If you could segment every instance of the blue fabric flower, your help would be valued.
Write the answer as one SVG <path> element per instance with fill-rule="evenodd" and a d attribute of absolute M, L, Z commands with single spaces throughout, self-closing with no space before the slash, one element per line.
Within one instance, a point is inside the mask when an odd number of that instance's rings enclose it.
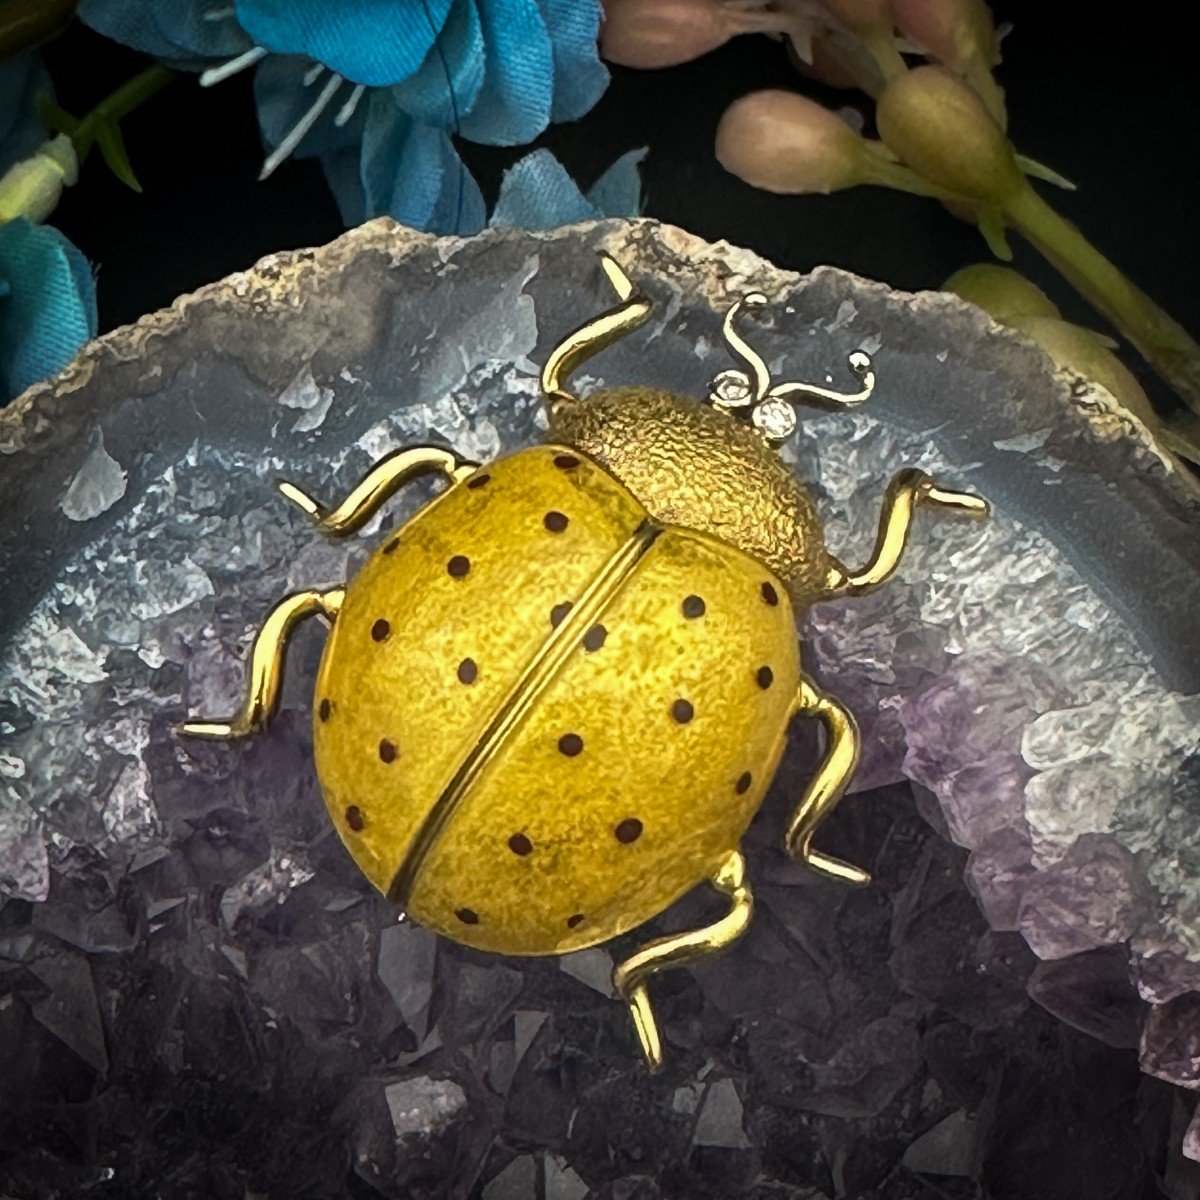
<path fill-rule="evenodd" d="M 612 164 L 585 195 L 575 183 L 561 163 L 548 150 L 538 150 L 524 157 L 505 173 L 496 205 L 489 223 L 491 227 L 520 227 L 528 229 L 550 229 L 567 224 L 604 217 L 637 215 L 640 210 L 640 180 L 637 168 L 647 152 L 642 149 L 629 152 Z"/>
<path fill-rule="evenodd" d="M 0 223 L 0 405 L 65 366 L 83 343 L 95 335 L 97 322 L 94 281 L 88 261 L 58 230 L 34 224 L 23 217 Z M 38 95 L 53 96 L 50 82 L 38 56 L 29 53 L 0 65 L 0 179 L 15 165 L 33 157 L 49 135 L 35 108 Z"/>
<path fill-rule="evenodd" d="M 453 135 L 486 144 L 511 145 L 532 141 L 552 121 L 575 120 L 594 105 L 607 86 L 608 72 L 597 56 L 600 0 L 337 0 L 237 0 L 214 8 L 214 0 L 81 0 L 80 17 L 97 30 L 138 49 L 183 65 L 209 66 L 208 82 L 258 62 L 255 92 L 263 135 L 270 148 L 265 174 L 291 153 L 319 157 L 348 224 L 381 214 L 435 232 L 472 233 L 483 227 L 485 212 L 480 190 L 454 149 Z"/>
<path fill-rule="evenodd" d="M 58 230 L 19 218 L 0 225 L 0 405 L 65 367 L 81 346 L 96 334 L 97 324 L 95 288 L 91 267 L 80 251 Z"/>

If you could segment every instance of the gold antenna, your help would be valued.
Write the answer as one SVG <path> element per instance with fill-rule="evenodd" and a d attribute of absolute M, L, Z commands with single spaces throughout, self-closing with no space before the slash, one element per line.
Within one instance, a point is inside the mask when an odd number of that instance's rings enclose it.
<path fill-rule="evenodd" d="M 710 383 L 709 401 L 717 408 L 747 417 L 773 445 L 781 443 L 794 431 L 797 421 L 794 404 L 802 403 L 826 411 L 843 411 L 860 405 L 872 395 L 875 383 L 871 359 L 864 351 L 857 350 L 848 356 L 848 365 L 861 384 L 858 392 L 844 393 L 804 381 L 782 381 L 772 386 L 768 368 L 763 359 L 737 332 L 735 320 L 745 308 L 757 308 L 767 305 L 766 297 L 754 291 L 736 301 L 727 313 L 723 323 L 723 333 L 732 356 L 744 364 L 744 369 L 736 368 L 720 372 Z"/>

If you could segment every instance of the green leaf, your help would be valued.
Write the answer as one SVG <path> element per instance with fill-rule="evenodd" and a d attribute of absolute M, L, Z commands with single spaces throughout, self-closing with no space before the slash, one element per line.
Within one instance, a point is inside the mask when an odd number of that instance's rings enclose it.
<path fill-rule="evenodd" d="M 96 142 L 105 161 L 116 177 L 137 193 L 141 193 L 143 189 L 132 169 L 123 137 L 118 124 L 114 121 L 105 121 L 99 124 L 96 134 Z"/>
<path fill-rule="evenodd" d="M 1014 256 L 1007 240 L 1004 217 L 997 208 L 979 211 L 978 218 L 978 227 L 994 256 L 1004 262 L 1010 262 Z"/>

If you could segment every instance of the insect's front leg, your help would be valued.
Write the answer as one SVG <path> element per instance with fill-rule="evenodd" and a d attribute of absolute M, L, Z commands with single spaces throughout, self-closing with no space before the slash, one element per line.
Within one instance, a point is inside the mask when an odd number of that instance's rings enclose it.
<path fill-rule="evenodd" d="M 987 501 L 975 494 L 940 488 L 928 474 L 916 469 L 905 469 L 893 478 L 886 491 L 876 543 L 871 559 L 861 570 L 851 571 L 833 558 L 824 598 L 861 595 L 880 586 L 897 571 L 907 542 L 917 508 L 934 508 L 976 519 L 986 519 L 990 509 Z"/>
<path fill-rule="evenodd" d="M 814 716 L 822 722 L 826 736 L 824 758 L 793 812 L 785 838 L 786 848 L 792 856 L 819 873 L 842 882 L 860 886 L 871 882 L 869 872 L 813 848 L 811 843 L 817 828 L 842 797 L 858 764 L 861 741 L 856 723 L 849 710 L 821 691 L 808 678 L 803 678 L 797 694 L 795 711 L 802 715 Z"/>
<path fill-rule="evenodd" d="M 230 740 L 261 731 L 277 709 L 282 688 L 284 661 L 288 639 L 298 623 L 306 618 L 319 615 L 335 619 L 344 599 L 344 588 L 339 587 L 323 591 L 303 591 L 286 597 L 273 608 L 256 637 L 250 657 L 250 679 L 247 697 L 241 710 L 234 716 L 222 721 L 191 721 L 178 726 L 178 732 L 186 736 L 212 740 Z"/>
<path fill-rule="evenodd" d="M 378 461 L 351 492 L 335 507 L 328 510 L 291 482 L 281 481 L 277 486 L 283 495 L 302 510 L 315 524 L 320 532 L 330 536 L 346 536 L 358 531 L 405 484 L 424 475 L 440 474 L 452 483 L 465 479 L 478 468 L 478 464 L 464 458 L 447 448 L 435 446 L 415 446 L 397 450 Z"/>

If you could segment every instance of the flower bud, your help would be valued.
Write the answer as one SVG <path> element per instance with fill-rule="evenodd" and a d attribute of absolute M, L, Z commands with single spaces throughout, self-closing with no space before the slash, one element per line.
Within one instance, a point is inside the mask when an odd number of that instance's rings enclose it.
<path fill-rule="evenodd" d="M 795 69 L 804 76 L 836 88 L 862 91 L 871 96 L 877 96 L 884 85 L 884 76 L 876 60 L 857 38 L 834 29 L 821 29 L 813 32 L 809 45 L 810 59 L 806 62 L 789 41 L 789 56 Z"/>
<path fill-rule="evenodd" d="M 1007 123 L 1003 93 L 992 76 L 992 69 L 999 60 L 998 42 L 990 11 L 983 0 L 892 0 L 892 10 L 896 24 L 906 39 L 935 61 L 947 66 L 965 79 L 979 93 L 990 111 L 1002 127 Z"/>
<path fill-rule="evenodd" d="M 858 33 L 873 30 L 883 30 L 890 33 L 893 26 L 891 7 L 891 0 L 822 0 L 821 6 L 848 30 Z"/>
<path fill-rule="evenodd" d="M 0 180 L 0 223 L 23 217 L 37 223 L 44 221 L 56 207 L 64 187 L 75 183 L 78 176 L 78 161 L 74 147 L 69 138 L 61 134 L 42 145 L 33 156 L 15 163 Z"/>
<path fill-rule="evenodd" d="M 1017 318 L 1028 317 L 1060 318 L 1059 310 L 1040 288 L 1010 268 L 990 263 L 981 263 L 963 268 L 951 276 L 942 286 L 942 290 L 956 294 L 962 299 L 982 309 L 998 323 L 1010 323 Z"/>
<path fill-rule="evenodd" d="M 734 102 L 721 117 L 716 136 L 716 156 L 725 169 L 759 189 L 786 194 L 826 194 L 869 181 L 871 159 L 864 141 L 838 116 L 816 103 L 797 94 L 773 89 L 749 94 Z"/>
<path fill-rule="evenodd" d="M 926 64 L 891 79 L 878 100 L 876 119 L 880 135 L 902 162 L 934 185 L 965 199 L 1003 210 L 1028 187 L 1009 141 L 977 92 L 956 76 L 942 68 Z"/>
<path fill-rule="evenodd" d="M 736 8 L 714 0 L 604 0 L 605 16 L 600 35 L 600 53 L 608 62 L 639 69 L 659 69 L 691 61 L 719 47 L 735 36 L 753 32 L 784 33 L 794 18 L 762 8 Z"/>
<path fill-rule="evenodd" d="M 1103 345 L 1095 333 L 1057 318 L 1046 316 L 1025 316 L 1015 318 L 1008 324 L 1037 343 L 1058 366 L 1068 368 L 1100 385 L 1152 430 L 1158 428 L 1159 420 L 1136 378 L 1114 353 Z"/>
<path fill-rule="evenodd" d="M 930 57 L 964 75 L 978 63 L 989 70 L 998 60 L 996 36 L 991 14 L 984 0 L 891 0 L 892 14 L 896 25 L 907 40 Z"/>

